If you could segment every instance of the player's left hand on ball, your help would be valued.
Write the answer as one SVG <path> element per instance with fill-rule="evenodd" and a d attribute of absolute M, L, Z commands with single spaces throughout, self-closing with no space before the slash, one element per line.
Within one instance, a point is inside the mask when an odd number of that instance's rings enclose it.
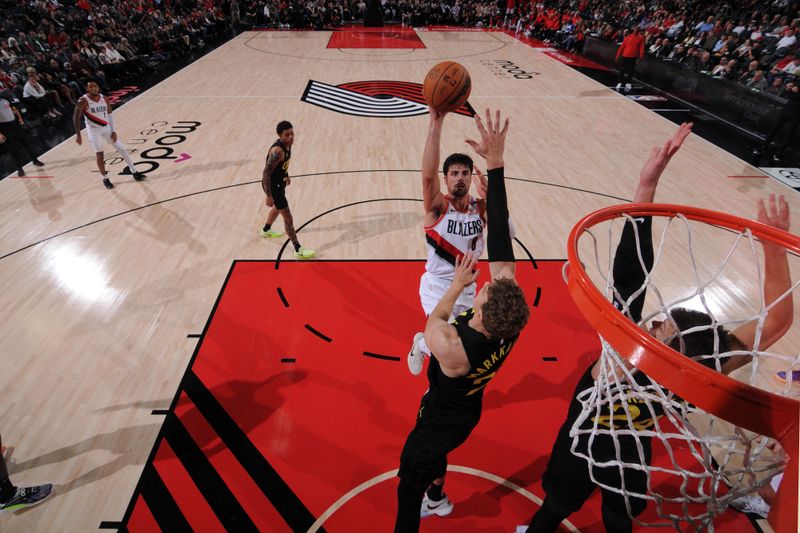
<path fill-rule="evenodd" d="M 116 142 L 117 140 L 117 136 L 116 132 L 112 132 L 111 134 L 111 138 L 112 142 Z"/>
<path fill-rule="evenodd" d="M 478 261 L 478 256 L 470 252 L 462 256 L 456 258 L 454 278 L 454 282 L 466 287 L 474 283 L 480 271 L 475 269 Z"/>

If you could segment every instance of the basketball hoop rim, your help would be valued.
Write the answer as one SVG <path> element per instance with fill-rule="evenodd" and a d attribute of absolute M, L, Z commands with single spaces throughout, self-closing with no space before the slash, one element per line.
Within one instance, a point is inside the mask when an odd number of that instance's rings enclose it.
<path fill-rule="evenodd" d="M 599 223 L 628 215 L 632 217 L 651 216 L 674 218 L 681 215 L 688 219 L 739 231 L 750 229 L 754 236 L 774 243 L 800 254 L 800 238 L 785 231 L 755 221 L 696 207 L 671 204 L 622 204 L 601 209 L 587 215 L 573 227 L 568 240 L 568 290 L 582 312 L 593 327 L 628 361 L 666 388 L 705 411 L 744 428 L 780 441 L 785 448 L 797 449 L 797 444 L 790 435 L 797 435 L 800 401 L 766 391 L 721 374 L 686 357 L 658 341 L 622 314 L 588 277 L 578 255 L 578 242 L 587 229 Z"/>

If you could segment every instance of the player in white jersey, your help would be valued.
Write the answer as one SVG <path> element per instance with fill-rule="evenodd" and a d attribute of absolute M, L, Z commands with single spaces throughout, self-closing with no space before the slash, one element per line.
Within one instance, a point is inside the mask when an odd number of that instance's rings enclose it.
<path fill-rule="evenodd" d="M 468 155 L 457 153 L 448 156 L 443 165 L 444 181 L 447 191 L 446 195 L 442 193 L 438 173 L 441 132 L 445 114 L 429 107 L 431 120 L 423 155 L 422 174 L 424 221 L 428 255 L 425 272 L 422 276 L 420 284 L 420 300 L 426 316 L 430 314 L 453 281 L 456 258 L 470 252 L 479 258 L 484 249 L 484 243 L 486 179 L 480 171 L 473 177 L 473 161 Z M 424 336 L 421 332 L 416 334 L 408 358 L 409 371 L 416 376 L 422 371 L 425 357 L 431 354 L 425 343 Z M 465 289 L 454 305 L 451 320 L 472 307 L 475 295 L 475 283 Z M 470 183 L 475 183 L 479 198 L 469 195 Z"/>
<path fill-rule="evenodd" d="M 113 146 L 125 161 L 135 180 L 140 181 L 146 178 L 144 174 L 136 171 L 128 153 L 122 144 L 117 138 L 111 106 L 107 98 L 101 94 L 98 83 L 94 80 L 89 80 L 86 85 L 87 93 L 78 100 L 73 116 L 73 123 L 76 133 L 76 141 L 78 145 L 82 145 L 80 118 L 84 117 L 89 144 L 95 152 L 97 165 L 101 175 L 104 186 L 108 189 L 113 189 L 114 185 L 107 176 L 104 161 L 103 144 L 104 140 Z"/>

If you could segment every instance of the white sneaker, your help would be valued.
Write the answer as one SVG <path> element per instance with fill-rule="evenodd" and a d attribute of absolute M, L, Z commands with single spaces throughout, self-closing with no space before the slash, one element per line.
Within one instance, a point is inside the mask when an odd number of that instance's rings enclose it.
<path fill-rule="evenodd" d="M 447 496 L 443 494 L 443 499 L 438 501 L 430 500 L 425 493 L 421 508 L 421 519 L 432 515 L 445 516 L 449 515 L 452 511 L 454 506 Z"/>
<path fill-rule="evenodd" d="M 424 338 L 424 334 L 421 331 L 415 334 L 413 341 L 412 346 L 407 358 L 407 362 L 409 370 L 412 375 L 419 375 L 422 371 L 424 360 L 424 354 L 419 345 L 419 342 Z"/>
<path fill-rule="evenodd" d="M 517 527 L 516 525 L 515 533 L 527 533 L 528 531 L 529 526 L 527 525 L 518 525 Z"/>
<path fill-rule="evenodd" d="M 619 91 L 621 89 L 622 85 L 621 83 L 617 83 L 615 89 L 615 90 Z"/>
<path fill-rule="evenodd" d="M 766 519 L 770 511 L 770 506 L 761 496 L 756 493 L 753 493 L 731 500 L 730 506 L 743 513 L 754 514 Z"/>
<path fill-rule="evenodd" d="M 625 91 L 628 92 L 632 89 L 632 85 L 630 83 L 626 83 L 625 86 Z"/>

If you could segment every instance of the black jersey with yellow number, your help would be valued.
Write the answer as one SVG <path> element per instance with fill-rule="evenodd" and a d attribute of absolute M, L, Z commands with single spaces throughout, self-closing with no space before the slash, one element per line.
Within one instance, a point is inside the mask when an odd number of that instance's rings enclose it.
<path fill-rule="evenodd" d="M 428 369 L 429 391 L 424 397 L 423 406 L 435 417 L 450 423 L 479 418 L 481 409 L 484 389 L 500 369 L 517 340 L 519 335 L 504 339 L 487 337 L 469 326 L 468 322 L 474 316 L 474 309 L 470 309 L 460 315 L 452 322 L 458 333 L 470 364 L 470 368 L 466 375 L 454 378 L 445 376 L 434 353 Z"/>
<path fill-rule="evenodd" d="M 291 149 L 287 147 L 278 139 L 270 148 L 278 147 L 282 149 L 284 153 L 284 160 L 272 172 L 270 176 L 270 183 L 272 187 L 284 187 L 285 179 L 288 175 L 288 170 L 291 157 Z"/>
<path fill-rule="evenodd" d="M 588 429 L 596 423 L 599 428 L 609 430 L 612 426 L 616 429 L 634 429 L 638 431 L 652 429 L 655 424 L 655 419 L 663 416 L 664 412 L 660 403 L 656 401 L 647 402 L 641 397 L 632 391 L 631 386 L 626 386 L 626 391 L 620 391 L 618 387 L 613 388 L 616 393 L 629 392 L 625 394 L 628 413 L 627 414 L 621 400 L 616 402 L 612 406 L 603 405 L 600 410 L 592 415 L 582 424 L 582 429 Z M 582 412 L 582 406 L 577 397 L 581 392 L 594 386 L 596 382 L 590 373 L 594 364 L 590 364 L 576 387 L 574 396 L 569 408 L 568 419 L 574 422 Z M 644 373 L 634 370 L 632 375 L 637 385 L 642 386 L 651 386 L 652 384 L 649 379 Z"/>

